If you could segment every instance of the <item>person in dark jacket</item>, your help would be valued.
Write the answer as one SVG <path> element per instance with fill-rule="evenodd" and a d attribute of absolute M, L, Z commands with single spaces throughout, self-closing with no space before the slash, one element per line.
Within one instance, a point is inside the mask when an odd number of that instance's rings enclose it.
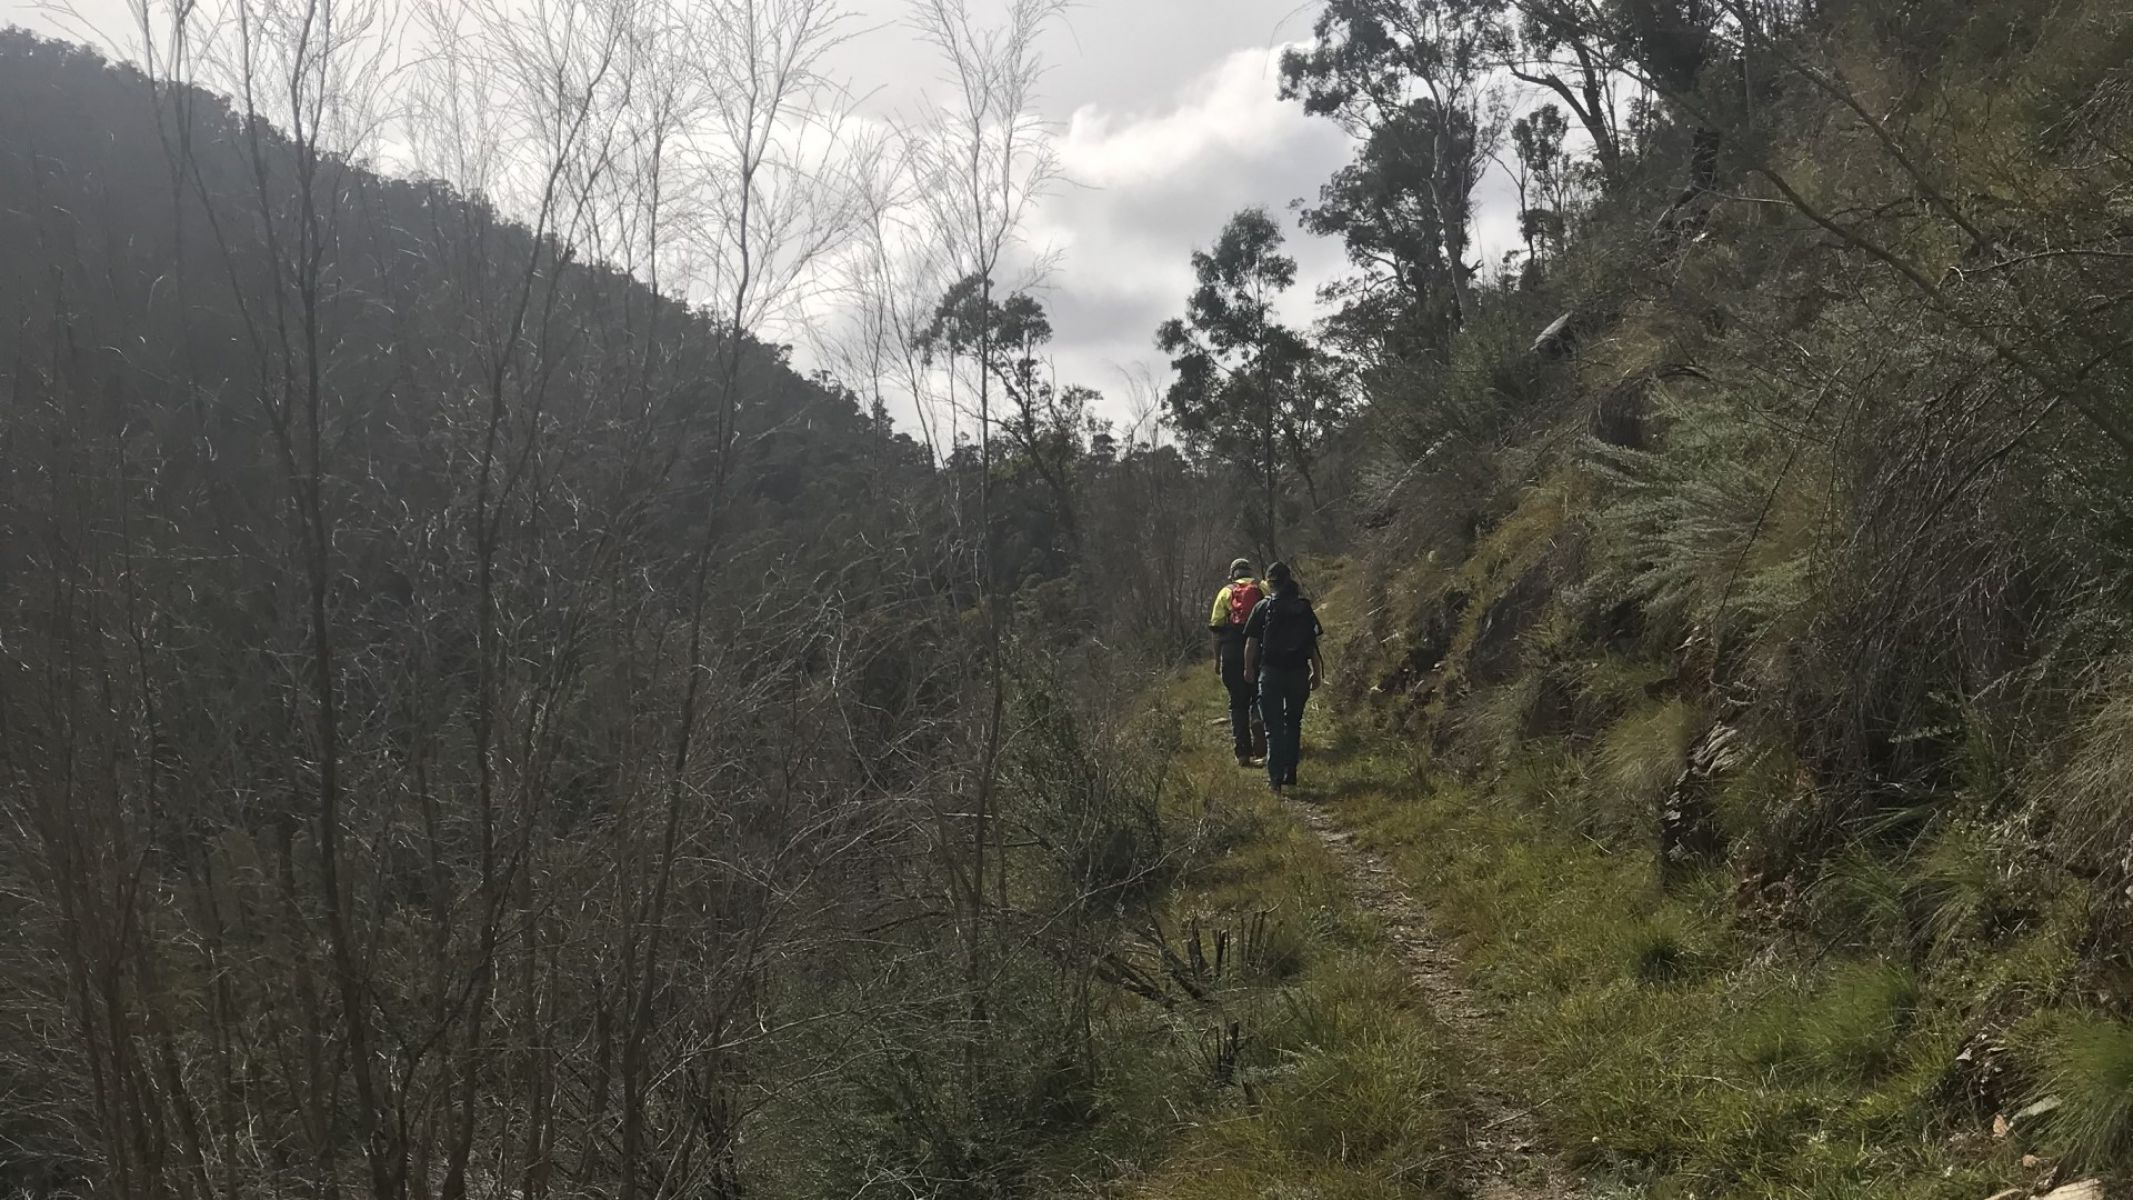
<path fill-rule="evenodd" d="M 1256 710 L 1253 686 L 1244 679 L 1244 624 L 1266 593 L 1266 587 L 1254 576 L 1249 559 L 1237 558 L 1230 565 L 1227 583 L 1216 593 L 1208 625 L 1213 638 L 1215 671 L 1228 692 L 1234 750 L 1240 767 L 1256 767 L 1266 754 L 1266 735 Z"/>
<path fill-rule="evenodd" d="M 1266 580 L 1272 592 L 1255 607 L 1244 628 L 1244 664 L 1246 679 L 1255 685 L 1258 705 L 1268 738 L 1266 764 L 1270 785 L 1276 792 L 1296 784 L 1303 714 L 1309 697 L 1324 677 L 1319 643 L 1324 630 L 1286 562 L 1275 562 L 1267 567 Z"/>

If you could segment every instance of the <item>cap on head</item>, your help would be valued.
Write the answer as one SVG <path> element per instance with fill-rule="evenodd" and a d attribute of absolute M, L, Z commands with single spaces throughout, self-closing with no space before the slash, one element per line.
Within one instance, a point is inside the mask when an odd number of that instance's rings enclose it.
<path fill-rule="evenodd" d="M 1276 584 L 1286 584 L 1293 581 L 1293 573 L 1286 561 L 1277 561 L 1268 565 L 1266 572 L 1266 577 L 1269 582 Z"/>
<path fill-rule="evenodd" d="M 1230 578 L 1234 579 L 1249 575 L 1252 569 L 1250 560 L 1240 557 L 1232 561 L 1229 568 Z"/>

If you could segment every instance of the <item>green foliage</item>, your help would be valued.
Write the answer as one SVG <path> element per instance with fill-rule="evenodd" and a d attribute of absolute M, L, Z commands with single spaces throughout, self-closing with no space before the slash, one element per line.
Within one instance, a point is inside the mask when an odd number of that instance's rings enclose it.
<path fill-rule="evenodd" d="M 1449 1085 L 1442 1056 L 1426 1053 L 1429 1022 L 1356 913 L 1322 847 L 1231 762 L 1217 739 L 1194 736 L 1214 709 L 1200 674 L 1191 708 L 1158 688 L 1138 715 L 1105 703 L 1117 682 L 1085 662 L 1074 669 L 1027 654 L 1019 660 L 1013 714 L 1020 731 L 1003 774 L 1003 818 L 1034 836 L 1011 865 L 1018 909 L 1044 919 L 1013 922 L 991 946 L 984 989 L 973 994 L 959 954 L 896 953 L 898 972 L 869 981 L 864 995 L 821 997 L 826 1017 L 852 1004 L 869 1014 L 860 1031 L 826 1020 L 808 1027 L 846 1052 L 831 1095 L 792 1096 L 806 1116 L 781 1107 L 753 1157 L 779 1195 L 979 1197 L 1074 1194 L 1090 1180 L 1165 1172 L 1165 1164 L 1219 1152 L 1267 1179 L 1372 1179 L 1378 1168 L 1340 1158 L 1324 1104 L 1331 1085 L 1354 1085 L 1337 1120 L 1393 1122 L 1376 1133 L 1415 1155 L 1442 1128 L 1383 1101 Z"/>
<path fill-rule="evenodd" d="M 1869 838 L 1854 842 L 1829 861 L 1807 893 L 1820 934 L 1840 943 L 1938 959 L 1963 959 L 1996 954 L 2006 939 L 2032 921 L 2039 907 L 2050 900 L 2038 880 L 2018 878 L 2009 865 L 2010 855 L 1991 829 L 1970 818 L 1946 821 L 1913 843 L 1895 845 Z"/>
<path fill-rule="evenodd" d="M 1583 479 L 1572 472 L 1556 472 L 1518 493 L 1514 507 L 1490 528 L 1460 569 L 1461 579 L 1475 595 L 1471 606 L 1486 611 L 1497 600 L 1560 545 L 1560 540 L 1574 527 L 1575 511 L 1587 497 Z"/>
<path fill-rule="evenodd" d="M 1578 670 L 1574 685 L 1577 707 L 1577 722 L 1581 730 L 1596 730 L 1617 720 L 1645 701 L 1675 673 L 1672 665 L 1661 661 L 1631 658 L 1617 654 L 1602 652 L 1594 656 Z"/>
<path fill-rule="evenodd" d="M 1532 732 L 1530 727 L 1544 682 L 1539 673 L 1529 671 L 1520 674 L 1508 682 L 1482 690 L 1466 702 L 1462 719 L 1462 732 L 1481 763 L 1500 766 L 1516 758 Z"/>
<path fill-rule="evenodd" d="M 1796 628 L 1812 598 L 1821 532 L 1840 499 L 1828 486 L 1828 468 L 1798 444 L 1774 437 L 1753 399 L 1695 386 L 1656 390 L 1654 407 L 1663 431 L 1660 449 L 1598 448 L 1597 463 L 1614 490 L 1594 521 L 1600 561 L 1596 586 L 1608 595 L 1637 599 L 1654 621 L 1675 629 L 1697 625 L 1772 631 L 1775 637 Z"/>
<path fill-rule="evenodd" d="M 1319 444 L 1338 424 L 1347 398 L 1315 347 L 1277 318 L 1275 299 L 1295 281 L 1296 261 L 1283 253 L 1281 229 L 1264 209 L 1250 208 L 1231 216 L 1212 248 L 1191 255 L 1196 287 L 1187 299 L 1187 316 L 1168 320 L 1156 331 L 1156 345 L 1170 357 L 1176 376 L 1165 396 L 1168 414 L 1189 445 L 1258 472 L 1261 484 L 1258 538 L 1270 555 L 1279 553 L 1277 475 L 1285 465 L 1312 489 L 1311 462 Z"/>
<path fill-rule="evenodd" d="M 1403 446 L 1434 448 L 1445 469 L 1484 481 L 1494 490 L 1507 482 L 1502 472 L 1511 467 L 1510 478 L 1525 482 L 1531 478 L 1517 453 L 1499 449 L 1507 435 L 1547 416 L 1549 403 L 1561 396 L 1567 377 L 1561 364 L 1533 355 L 1530 344 L 1536 327 L 1549 319 L 1550 309 L 1540 298 L 1512 298 L 1473 317 L 1444 357 L 1442 366 L 1386 400 L 1380 414 L 1389 433 Z M 1486 507 L 1488 495 L 1476 496 L 1476 508 Z"/>
<path fill-rule="evenodd" d="M 1343 238 L 1352 262 L 1397 291 L 1402 303 L 1389 310 L 1374 303 L 1381 293 L 1363 289 L 1336 318 L 1351 347 L 1366 339 L 1394 355 L 1410 358 L 1444 350 L 1463 319 L 1453 272 L 1461 269 L 1470 216 L 1469 197 L 1481 151 L 1475 111 L 1421 97 L 1373 121 L 1355 160 L 1320 188 L 1318 205 L 1302 210 L 1302 225 L 1314 234 Z M 1284 64 L 1305 62 L 1310 57 L 1291 50 Z M 1382 320 L 1387 312 L 1398 314 L 1395 322 Z"/>
<path fill-rule="evenodd" d="M 1047 911 L 1064 909 L 1079 919 L 1136 910 L 1163 891 L 1172 865 L 1160 814 L 1171 758 L 1162 748 L 1177 741 L 1176 716 L 1133 728 L 1091 719 L 1070 702 L 1074 696 L 1059 662 L 1025 654 L 1014 691 L 1014 711 L 1023 734 L 1014 739 L 1002 768 L 1003 808 L 1034 834 L 1043 871 L 1039 904 Z"/>
<path fill-rule="evenodd" d="M 1551 611 L 1539 570 L 1573 529 L 1573 512 L 1580 499 L 1579 479 L 1560 472 L 1519 493 L 1516 505 L 1480 539 L 1454 579 L 1461 608 L 1446 649 L 1440 686 L 1447 697 L 1457 698 L 1468 690 L 1512 679 L 1526 662 L 1519 641 L 1531 625 Z M 1501 726 L 1482 726 L 1485 734 L 1501 736 L 1505 729 Z M 1489 749 L 1499 752 L 1506 748 L 1500 741 Z"/>
<path fill-rule="evenodd" d="M 2085 1166 L 2100 1166 L 2124 1162 L 2133 1152 L 2133 1024 L 2098 1016 L 2067 1015 L 2040 1022 L 2040 1028 L 2031 1032 L 2039 1081 L 2031 1100 L 2050 1107 L 2040 1118 L 2046 1144 Z"/>
<path fill-rule="evenodd" d="M 1741 765 L 1720 780 L 1714 794 L 1713 809 L 1736 862 L 1756 877 L 1783 875 L 1790 865 L 1789 856 L 1813 814 L 1814 802 L 1796 755 L 1787 747 L 1764 745 L 1752 752 Z"/>
<path fill-rule="evenodd" d="M 2067 817 L 2063 838 L 2077 852 L 2093 853 L 2124 844 L 2133 833 L 2133 803 L 2128 803 L 2125 781 L 2133 776 L 2133 689 L 2122 685 L 2128 672 L 2116 667 L 2101 674 L 2106 682 L 2064 752 L 2064 763 L 2043 783 Z"/>
<path fill-rule="evenodd" d="M 1212 737 L 1187 752 L 1185 776 L 1220 840 L 1207 843 L 1164 906 L 1173 935 L 1187 920 L 1247 930 L 1250 969 L 1216 980 L 1206 1002 L 1176 1006 L 1151 1023 L 1124 1021 L 1106 1025 L 1102 1043 L 1109 1049 L 1097 1088 L 1099 1116 L 1070 1154 L 1045 1168 L 1049 1179 L 1085 1178 L 1068 1164 L 1091 1162 L 1105 1178 L 1132 1163 L 1133 1194 L 1177 1200 L 1227 1200 L 1239 1196 L 1321 1196 L 1381 1200 L 1451 1189 L 1469 1118 L 1462 1059 L 1373 921 L 1356 909 L 1346 881 L 1319 840 L 1230 763 Z M 1312 755 L 1327 755 L 1336 743 L 1322 725 L 1309 731 Z M 1177 813 L 1180 794 L 1165 809 Z"/>
<path fill-rule="evenodd" d="M 1975 1200 L 2010 1180 L 2012 1159 L 1973 1155 L 1951 1140 L 1942 1085 L 1970 1027 L 1962 1006 L 2005 993 L 2006 982 L 1981 983 L 1974 998 L 1893 958 L 1829 959 L 1734 925 L 1722 880 L 1706 880 L 1669 899 L 1656 891 L 1648 855 L 1613 852 L 1562 827 L 1551 814 L 1500 794 L 1444 782 L 1418 798 L 1399 781 L 1359 762 L 1346 769 L 1339 807 L 1466 947 L 1476 984 L 1503 1011 L 1501 1040 L 1510 1076 L 1547 1099 L 1541 1112 L 1557 1143 L 1578 1152 L 1587 1168 L 1645 1195 L 1928 1196 Z"/>
<path fill-rule="evenodd" d="M 1913 916 L 1908 900 L 1909 879 L 1900 860 L 1889 857 L 1869 845 L 1855 844 L 1836 857 L 1814 882 L 1807 895 L 1819 928 L 1838 942 L 1867 947 L 1909 948 L 1914 938 Z"/>
<path fill-rule="evenodd" d="M 1987 21 L 1944 5 L 1734 10 L 1743 38 L 1713 37 L 1694 6 L 1642 3 L 1612 14 L 1606 49 L 1661 93 L 1626 128 L 1605 189 L 1569 232 L 1512 286 L 1477 288 L 1453 333 L 1442 283 L 1403 295 L 1392 270 L 1348 292 L 1327 337 L 1360 358 L 1389 478 L 1430 475 L 1430 513 L 1398 512 L 1421 488 L 1389 486 L 1359 560 L 1390 579 L 1428 564 L 1432 586 L 1398 639 L 1411 664 L 1395 723 L 1423 736 L 1433 773 L 1417 794 L 1389 777 L 1351 784 L 1338 802 L 1464 940 L 1533 1076 L 1547 1081 L 1558 1140 L 1664 1195 L 1976 1195 L 2008 1181 L 2014 1157 L 1976 1127 L 2007 1086 L 1961 1055 L 2021 1015 L 2094 999 L 2120 1014 L 2129 994 L 2122 944 L 2133 726 L 2121 662 L 2133 641 L 2128 310 L 2123 227 L 2133 22 L 2111 5 L 2083 0 L 2066 9 L 2023 3 Z M 1491 15 L 1450 4 L 1393 24 L 1371 5 L 1334 3 L 1283 72 L 1288 90 L 1365 135 L 1313 217 L 1359 250 L 1430 267 L 1447 254 L 1427 203 L 1392 212 L 1377 197 L 1419 187 L 1463 141 L 1457 112 L 1404 107 L 1418 78 L 1458 91 L 1461 39 L 1483 36 Z M 2033 1040 L 2019 1085 L 2065 1095 L 2047 1142 L 2095 1168 L 2130 1164 L 2123 1028 L 2085 1016 Z M 1657 892 L 1649 835 L 1658 798 L 1708 806 L 1726 862 Z M 1514 35 L 1564 50 L 1593 44 L 1573 9 L 1542 2 Z M 1520 162 L 1552 161 L 1560 120 L 1512 125 Z M 1740 45 L 1769 49 L 1765 72 L 1733 71 Z M 1429 350 L 1403 357 L 1387 330 L 1408 332 Z"/>
<path fill-rule="evenodd" d="M 2026 903 L 2009 868 L 2010 856 L 1984 826 L 1971 821 L 1951 824 L 1936 837 L 1917 862 L 1910 893 L 1911 903 L 1922 913 L 1922 933 L 1935 951 L 1952 954 L 1978 949 L 1989 950 L 2023 919 Z"/>
<path fill-rule="evenodd" d="M 2083 1168 L 2120 1165 L 2133 1153 L 2133 1025 L 2091 1012 L 2045 1012 L 2016 1030 L 2018 1045 L 2034 1083 L 2024 1099 L 2035 1115 L 2026 1121 L 2026 1130 L 2043 1149 L 2064 1155 Z"/>
<path fill-rule="evenodd" d="M 1628 972 L 1638 981 L 1649 984 L 1666 984 L 1692 978 L 1711 965 L 1714 959 L 1710 949 L 1699 943 L 1700 930 L 1679 912 L 1666 911 L 1644 919 L 1627 922 L 1621 937 L 1621 951 L 1627 963 Z"/>
<path fill-rule="evenodd" d="M 846 1077 L 851 1104 L 837 1122 L 839 1136 L 815 1149 L 829 1158 L 829 1177 L 840 1194 L 888 1196 L 914 1189 L 949 1200 L 1013 1194 L 1036 1166 L 1033 1153 L 1048 1138 L 1062 1137 L 1092 1117 L 1090 1064 L 1075 1058 L 1070 1049 L 1080 1042 L 1067 1014 L 1051 1006 L 1043 972 L 1034 962 L 1018 961 L 994 984 L 990 1020 L 982 1027 L 961 1015 L 922 1004 L 908 1012 L 912 1024 L 884 1021 L 875 1030 L 889 1050 L 854 1064 Z"/>
<path fill-rule="evenodd" d="M 1433 1164 L 1445 1162 L 1456 1147 L 1457 1065 L 1405 973 L 1379 953 L 1326 961 L 1318 984 L 1285 996 L 1281 1014 L 1267 1024 L 1258 1049 L 1259 1078 L 1283 1099 L 1270 1102 L 1266 1130 L 1288 1153 L 1332 1163 L 1377 1163 L 1392 1168 L 1391 1182 L 1428 1180 Z"/>
<path fill-rule="evenodd" d="M 1701 714 L 1686 700 L 1675 699 L 1647 704 L 1610 725 L 1599 737 L 1593 756 L 1594 799 L 1618 831 L 1632 834 L 1652 828 L 1657 801 L 1681 774 L 1690 746 L 1700 730 Z"/>
<path fill-rule="evenodd" d="M 1540 807 L 1574 823 L 1590 819 L 1584 809 L 1589 781 L 1583 764 L 1566 741 L 1544 741 L 1526 742 L 1505 767 L 1494 787 L 1507 800 Z"/>
<path fill-rule="evenodd" d="M 1832 1076 L 1861 1080 L 1870 1078 L 1888 1066 L 1918 997 L 1918 983 L 1910 971 L 1896 964 L 1879 962 L 1848 965 L 1839 969 L 1803 1010 L 1790 1037 L 1800 1056 L 1813 1067 Z"/>

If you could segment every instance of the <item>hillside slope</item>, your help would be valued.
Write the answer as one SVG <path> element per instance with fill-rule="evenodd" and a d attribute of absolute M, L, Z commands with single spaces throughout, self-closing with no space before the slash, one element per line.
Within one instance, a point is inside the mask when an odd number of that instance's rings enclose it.
<path fill-rule="evenodd" d="M 202 90 L 161 88 L 82 49 L 9 31 L 0 44 L 0 607 L 0 922 L 0 1193 L 148 1195 L 365 1186 L 376 1196 L 458 1194 L 508 1176 L 522 1190 L 730 1184 L 744 1076 L 736 1031 L 764 1021 L 772 962 L 865 973 L 852 956 L 765 954 L 927 907 L 899 886 L 911 849 L 889 817 L 941 752 L 963 665 L 932 463 L 838 388 L 799 377 L 781 352 L 442 185 L 385 178 L 305 145 Z M 696 1152 L 655 1163 L 638 1147 L 678 1136 Z"/>
<path fill-rule="evenodd" d="M 1663 91 L 1672 137 L 1698 131 L 1708 184 L 1661 151 L 1579 213 L 1558 253 L 1489 294 L 1438 365 L 1378 377 L 1371 428 L 1413 466 L 1381 474 L 1342 593 L 1352 619 L 1335 668 L 1350 697 L 1417 755 L 1419 800 L 1387 792 L 1354 811 L 1427 897 L 1456 911 L 1543 1069 L 1564 1141 L 1634 1175 L 1724 1192 L 1875 1194 L 1969 1140 L 1988 1161 L 2015 1143 L 2070 1172 L 2133 1166 L 2133 804 L 2126 789 L 2133 424 L 2133 22 L 2110 4 L 1842 5 L 1717 12 L 1696 87 Z"/>

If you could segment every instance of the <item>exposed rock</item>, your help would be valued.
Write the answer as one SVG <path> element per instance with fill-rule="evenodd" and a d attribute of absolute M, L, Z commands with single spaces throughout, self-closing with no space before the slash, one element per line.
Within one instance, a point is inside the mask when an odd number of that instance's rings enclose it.
<path fill-rule="evenodd" d="M 2092 1178 L 2064 1185 L 2042 1195 L 2038 1200 L 2107 1200 L 2105 1189 L 2100 1180 Z"/>
<path fill-rule="evenodd" d="M 2033 1103 L 2016 1113 L 2012 1122 L 2016 1128 L 2025 1128 L 2040 1118 L 2058 1109 L 2062 1102 L 2058 1097 L 2047 1097 Z"/>
<path fill-rule="evenodd" d="M 1574 339 L 1569 329 L 1576 310 L 1572 310 L 1561 315 L 1548 325 L 1535 339 L 1530 348 L 1532 354 L 1555 354 L 1567 352 L 1572 347 Z"/>

